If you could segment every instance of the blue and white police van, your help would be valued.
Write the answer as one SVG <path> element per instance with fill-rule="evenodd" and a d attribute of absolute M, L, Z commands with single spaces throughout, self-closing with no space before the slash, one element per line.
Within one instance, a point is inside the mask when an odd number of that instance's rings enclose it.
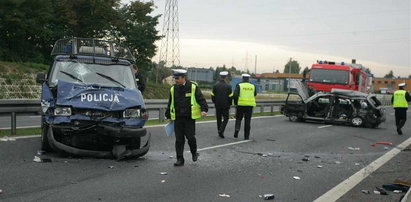
<path fill-rule="evenodd" d="M 89 156 L 101 158 L 111 158 L 122 159 L 128 157 L 136 157 L 145 155 L 149 149 L 151 136 L 143 126 L 148 118 L 142 94 L 137 87 L 132 69 L 134 58 L 128 48 L 111 41 L 82 38 L 70 38 L 56 41 L 51 54 L 54 58 L 47 74 L 39 73 L 36 79 L 42 86 L 41 104 L 42 110 L 42 136 L 41 141 L 42 149 L 46 151 L 60 151 L 81 156 Z"/>

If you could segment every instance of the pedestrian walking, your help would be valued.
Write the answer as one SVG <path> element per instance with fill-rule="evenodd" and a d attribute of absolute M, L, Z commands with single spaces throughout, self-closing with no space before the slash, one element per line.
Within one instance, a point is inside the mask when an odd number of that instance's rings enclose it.
<path fill-rule="evenodd" d="M 219 81 L 216 85 L 215 84 L 211 93 L 211 97 L 212 101 L 215 105 L 216 112 L 217 126 L 218 133 L 219 137 L 224 138 L 224 133 L 227 123 L 228 123 L 230 106 L 231 106 L 233 93 L 232 92 L 232 87 L 227 82 L 228 71 L 224 71 L 219 73 L 220 76 Z"/>
<path fill-rule="evenodd" d="M 397 86 L 399 86 L 399 90 L 395 91 L 393 95 L 391 100 L 393 104 L 393 107 L 395 111 L 395 118 L 397 131 L 398 135 L 403 135 L 402 128 L 404 126 L 407 119 L 407 116 L 408 102 L 411 102 L 411 97 L 409 93 L 405 90 L 406 83 L 401 83 Z"/>
<path fill-rule="evenodd" d="M 234 137 L 237 138 L 241 126 L 241 122 L 244 116 L 245 121 L 244 132 L 244 139 L 249 139 L 250 133 L 250 126 L 253 109 L 256 105 L 255 97 L 257 94 L 254 84 L 249 82 L 250 74 L 242 74 L 243 81 L 236 85 L 233 97 L 236 108 L 236 113 L 235 130 Z"/>
<path fill-rule="evenodd" d="M 135 76 L 135 80 L 137 84 L 138 88 L 143 95 L 146 85 L 144 76 L 140 73 L 137 65 L 135 64 L 133 65 L 133 69 Z"/>
<path fill-rule="evenodd" d="M 198 157 L 196 140 L 195 135 L 195 120 L 207 116 L 208 107 L 207 103 L 199 88 L 196 83 L 187 80 L 186 76 L 187 70 L 176 69 L 173 74 L 176 84 L 171 87 L 168 105 L 165 115 L 168 121 L 174 121 L 174 128 L 176 140 L 175 145 L 177 160 L 174 166 L 184 166 L 184 158 L 183 154 L 184 150 L 185 138 L 187 138 L 188 143 L 192 156 L 192 161 L 197 161 Z"/>

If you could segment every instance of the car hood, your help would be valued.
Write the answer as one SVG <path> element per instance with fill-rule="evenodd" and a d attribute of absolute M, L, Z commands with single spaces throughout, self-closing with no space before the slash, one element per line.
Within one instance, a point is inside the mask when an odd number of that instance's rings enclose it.
<path fill-rule="evenodd" d="M 57 98 L 56 105 L 69 106 L 76 108 L 91 109 L 109 111 L 119 111 L 124 110 L 128 108 L 138 107 L 145 108 L 143 98 L 141 94 L 138 90 L 134 89 L 127 89 L 119 87 L 111 87 L 94 84 L 85 84 L 73 83 L 60 80 L 57 83 Z"/>

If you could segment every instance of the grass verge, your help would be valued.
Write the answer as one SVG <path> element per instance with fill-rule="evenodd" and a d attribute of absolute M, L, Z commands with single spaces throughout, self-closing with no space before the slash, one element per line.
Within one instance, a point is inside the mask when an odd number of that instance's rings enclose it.
<path fill-rule="evenodd" d="M 0 137 L 8 136 L 11 137 L 21 136 L 34 135 L 40 135 L 41 133 L 41 129 L 39 128 L 36 128 L 32 129 L 17 129 L 16 132 L 17 135 L 11 135 L 11 130 L 0 130 Z M 253 112 L 253 117 L 264 116 L 269 116 L 278 115 L 281 113 L 277 111 L 277 112 L 270 113 L 272 112 L 254 113 Z M 165 123 L 161 123 L 160 124 L 158 120 L 148 120 L 145 125 L 147 126 L 152 125 L 166 124 Z M 215 116 L 209 116 L 205 118 L 198 120 L 199 122 L 204 121 L 206 121 L 215 120 Z M 230 119 L 234 119 L 234 115 L 230 115 Z"/>

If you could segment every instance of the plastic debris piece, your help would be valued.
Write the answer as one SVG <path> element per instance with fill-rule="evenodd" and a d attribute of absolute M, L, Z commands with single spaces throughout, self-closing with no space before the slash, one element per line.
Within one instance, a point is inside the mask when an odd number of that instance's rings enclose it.
<path fill-rule="evenodd" d="M 355 163 L 356 166 L 359 166 L 361 164 L 359 163 Z"/>
<path fill-rule="evenodd" d="M 5 136 L 2 138 L 0 138 L 0 141 L 5 141 L 3 142 L 12 141 L 16 141 L 16 139 L 11 137 Z"/>
<path fill-rule="evenodd" d="M 223 193 L 225 194 L 219 194 L 220 197 L 225 197 L 230 198 L 230 195 Z"/>
<path fill-rule="evenodd" d="M 294 179 L 298 180 L 302 179 L 301 178 L 297 176 L 293 176 Z"/>
<path fill-rule="evenodd" d="M 273 156 L 273 153 L 267 153 L 268 156 Z"/>
<path fill-rule="evenodd" d="M 167 175 L 169 173 L 165 172 L 160 172 L 161 175 Z"/>
<path fill-rule="evenodd" d="M 37 156 L 34 156 L 34 157 L 33 161 L 39 163 L 43 163 L 41 162 L 47 163 L 48 162 L 52 162 L 52 160 L 48 158 L 41 158 Z"/>
<path fill-rule="evenodd" d="M 271 194 L 264 194 L 263 196 L 264 200 L 274 200 L 275 199 L 275 195 L 270 193 Z"/>
<path fill-rule="evenodd" d="M 341 164 L 341 162 L 339 161 L 335 161 L 336 164 Z"/>
<path fill-rule="evenodd" d="M 172 157 L 174 156 L 169 156 L 170 159 L 174 158 Z"/>
<path fill-rule="evenodd" d="M 353 148 L 355 147 L 348 147 L 349 150 L 358 151 L 361 149 L 358 147 Z"/>
<path fill-rule="evenodd" d="M 317 168 L 322 168 L 324 166 L 320 165 L 317 165 Z"/>
<path fill-rule="evenodd" d="M 385 192 L 382 188 L 378 187 L 376 187 L 377 191 L 380 192 L 380 195 L 388 195 L 387 192 Z"/>
<path fill-rule="evenodd" d="M 2 188 L 1 190 L 0 188 L 0 194 L 4 193 L 3 192 Z"/>
<path fill-rule="evenodd" d="M 376 194 L 380 195 L 381 193 L 378 191 L 374 190 L 374 192 L 373 190 L 374 194 Z"/>
<path fill-rule="evenodd" d="M 161 180 L 161 183 L 165 183 L 167 181 L 165 180 Z"/>
<path fill-rule="evenodd" d="M 386 146 L 385 145 L 384 150 L 388 150 L 390 148 Z"/>
<path fill-rule="evenodd" d="M 390 142 L 377 142 L 373 144 L 370 145 L 372 146 L 376 146 L 377 144 L 386 145 L 392 145 L 392 143 Z"/>
<path fill-rule="evenodd" d="M 108 168 L 113 169 L 115 167 L 111 165 L 109 166 L 108 167 Z"/>
<path fill-rule="evenodd" d="M 46 152 L 42 150 L 38 150 L 37 153 L 37 155 L 43 155 L 45 152 L 46 154 Z"/>
<path fill-rule="evenodd" d="M 309 157 L 305 157 L 301 160 L 304 161 L 309 161 Z"/>
<path fill-rule="evenodd" d="M 397 193 L 402 193 L 402 191 L 400 190 L 395 190 L 392 192 Z"/>
<path fill-rule="evenodd" d="M 383 184 L 382 187 L 387 190 L 389 191 L 400 190 L 404 192 L 407 192 L 410 188 L 409 186 L 401 185 L 402 184 L 398 184 L 386 183 L 388 184 Z"/>
<path fill-rule="evenodd" d="M 366 194 L 370 194 L 370 191 L 368 190 L 361 190 L 362 193 Z"/>

